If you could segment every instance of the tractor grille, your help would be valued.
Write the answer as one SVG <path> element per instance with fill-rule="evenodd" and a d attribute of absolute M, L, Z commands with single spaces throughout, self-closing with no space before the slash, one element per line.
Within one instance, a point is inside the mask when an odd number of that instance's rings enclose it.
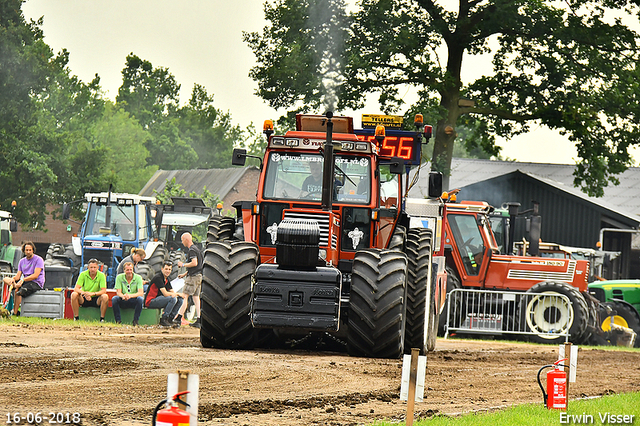
<path fill-rule="evenodd" d="M 111 250 L 107 250 L 101 249 L 102 250 L 85 248 L 84 251 L 84 263 L 86 264 L 90 259 L 94 258 L 108 267 L 112 266 L 112 257 L 113 252 Z"/>
<path fill-rule="evenodd" d="M 314 220 L 318 222 L 320 230 L 320 237 L 319 246 L 324 247 L 328 246 L 329 232 L 329 215 L 321 213 L 305 213 L 297 212 L 285 211 L 284 218 L 287 219 L 301 219 Z M 337 247 L 337 237 L 332 238 L 332 247 L 335 248 Z"/>
<path fill-rule="evenodd" d="M 568 262 L 568 267 L 566 272 L 560 272 L 529 270 L 524 270 L 512 269 L 508 271 L 508 279 L 518 279 L 542 281 L 550 280 L 551 281 L 556 281 L 573 282 L 575 271 L 577 263 L 574 259 Z"/>

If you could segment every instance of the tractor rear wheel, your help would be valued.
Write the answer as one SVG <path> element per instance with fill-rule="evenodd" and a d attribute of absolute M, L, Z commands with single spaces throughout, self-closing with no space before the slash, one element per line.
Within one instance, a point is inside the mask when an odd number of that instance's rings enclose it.
<path fill-rule="evenodd" d="M 181 250 L 173 250 L 169 252 L 168 261 L 172 263 L 172 271 L 168 278 L 170 282 L 174 280 L 180 273 L 185 271 L 180 271 L 181 268 L 178 266 L 178 262 L 186 262 L 186 257 L 185 253 Z"/>
<path fill-rule="evenodd" d="M 578 289 L 566 283 L 549 281 L 536 284 L 527 291 L 528 295 L 533 293 L 541 295 L 523 298 L 519 310 L 520 318 L 519 323 L 523 325 L 523 330 L 535 333 L 529 336 L 531 341 L 551 344 L 560 343 L 565 340 L 565 336 L 557 336 L 558 332 L 570 334 L 569 340 L 574 343 L 581 342 L 586 331 L 589 317 L 589 312 L 587 304 L 584 298 L 580 293 Z M 568 296 L 569 302 L 564 299 L 550 299 L 543 296 L 558 294 Z"/>
<path fill-rule="evenodd" d="M 145 259 L 147 264 L 149 265 L 150 272 L 149 273 L 149 280 L 153 278 L 157 274 L 161 271 L 162 265 L 167 258 L 167 252 L 165 246 L 158 246 L 154 251 L 151 256 L 147 259 Z"/>
<path fill-rule="evenodd" d="M 211 347 L 229 349 L 250 349 L 254 347 L 259 330 L 254 329 L 250 320 L 251 284 L 251 278 L 257 266 L 259 254 L 258 248 L 254 243 L 244 242 L 223 242 L 210 242 L 204 254 L 204 266 L 201 297 L 202 308 L 201 317 L 202 322 L 201 333 L 201 342 L 204 347 Z"/>
<path fill-rule="evenodd" d="M 612 309 L 612 313 L 608 316 L 600 319 L 600 323 L 599 325 L 603 331 L 611 331 L 611 325 L 612 319 L 614 324 L 632 329 L 636 334 L 636 339 L 633 347 L 640 347 L 640 320 L 637 314 L 631 306 L 616 300 L 612 300 L 602 304 L 609 307 Z"/>
<path fill-rule="evenodd" d="M 231 217 L 221 216 L 217 215 L 212 217 L 209 221 L 207 236 L 207 243 L 213 242 L 222 241 L 232 240 L 235 230 L 235 219 Z"/>
<path fill-rule="evenodd" d="M 407 287 L 407 310 L 405 332 L 405 353 L 410 353 L 411 348 L 420 348 L 421 354 L 426 355 L 427 348 L 425 336 L 425 323 L 427 292 L 431 290 L 430 273 L 432 231 L 427 228 L 410 229 L 407 235 L 406 250 L 408 264 Z M 426 332 L 430 331 L 431 323 L 428 324 Z M 433 321 L 432 315 L 429 321 Z"/>
<path fill-rule="evenodd" d="M 406 283 L 407 259 L 404 253 L 394 250 L 367 249 L 357 252 L 354 258 L 348 315 L 347 347 L 350 355 L 378 358 L 398 358 L 403 354 L 406 311 Z"/>

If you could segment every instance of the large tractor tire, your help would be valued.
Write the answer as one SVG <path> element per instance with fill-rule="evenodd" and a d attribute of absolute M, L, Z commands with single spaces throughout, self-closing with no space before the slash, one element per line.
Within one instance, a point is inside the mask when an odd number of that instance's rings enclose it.
<path fill-rule="evenodd" d="M 44 264 L 47 265 L 58 264 L 62 263 L 54 263 L 55 257 L 53 256 L 61 256 L 65 254 L 65 245 L 58 243 L 51 243 L 48 248 L 44 258 Z"/>
<path fill-rule="evenodd" d="M 169 281 L 173 281 L 179 274 L 185 272 L 185 268 L 183 266 L 182 268 L 178 266 L 179 261 L 185 263 L 186 259 L 186 254 L 181 250 L 174 250 L 169 252 L 168 261 L 172 263 L 172 271 L 169 277 Z"/>
<path fill-rule="evenodd" d="M 461 297 L 460 293 L 455 293 L 451 295 L 451 290 L 463 288 L 462 287 L 460 280 L 456 272 L 451 267 L 446 267 L 447 277 L 447 285 L 446 289 L 447 293 L 442 313 L 439 315 L 438 336 L 444 336 L 446 331 L 445 327 L 448 322 L 447 317 L 449 304 L 453 302 L 453 306 L 451 310 L 451 318 L 449 320 L 449 324 L 453 325 L 455 320 L 454 312 L 458 312 L 461 308 Z"/>
<path fill-rule="evenodd" d="M 611 330 L 611 325 L 612 319 L 614 324 L 631 329 L 636 333 L 636 337 L 634 345 L 636 348 L 640 347 L 640 319 L 637 313 L 633 307 L 619 301 L 611 300 L 611 301 L 603 303 L 604 306 L 611 308 L 611 314 L 603 318 L 601 318 L 599 326 L 606 332 Z"/>
<path fill-rule="evenodd" d="M 407 260 L 404 253 L 393 250 L 384 250 L 370 249 L 357 252 L 354 258 L 348 315 L 347 347 L 350 355 L 368 357 L 397 359 L 403 354 L 406 312 L 406 282 Z"/>
<path fill-rule="evenodd" d="M 167 251 L 164 246 L 157 246 L 152 255 L 148 259 L 144 259 L 149 266 L 150 272 L 150 279 L 161 271 L 162 265 L 168 258 Z"/>
<path fill-rule="evenodd" d="M 134 268 L 134 272 L 142 277 L 143 281 L 150 281 L 153 277 L 155 275 L 151 267 L 147 262 L 143 260 L 143 261 L 137 263 Z"/>
<path fill-rule="evenodd" d="M 207 243 L 232 240 L 236 228 L 235 219 L 231 217 L 221 216 L 217 215 L 212 217 L 209 221 L 207 236 Z"/>
<path fill-rule="evenodd" d="M 411 348 L 420 348 L 421 354 L 426 355 L 427 349 L 425 334 L 425 322 L 427 295 L 431 288 L 430 274 L 432 231 L 426 228 L 409 229 L 406 244 L 406 252 L 408 263 L 407 290 L 407 308 L 405 332 L 405 353 L 410 353 Z M 429 329 L 427 325 L 427 336 Z"/>
<path fill-rule="evenodd" d="M 389 243 L 388 248 L 390 250 L 394 250 L 405 251 L 405 244 L 407 237 L 407 232 L 405 226 L 397 225 Z"/>
<path fill-rule="evenodd" d="M 520 317 L 519 322 L 525 331 L 536 333 L 529 336 L 530 340 L 539 343 L 557 344 L 565 341 L 565 336 L 557 336 L 557 332 L 570 334 L 569 340 L 574 343 L 581 343 L 586 331 L 589 318 L 589 311 L 586 301 L 577 288 L 562 282 L 547 281 L 536 284 L 527 291 L 527 293 L 554 294 L 561 294 L 567 296 L 569 300 L 568 304 L 562 298 L 556 303 L 543 297 L 530 297 L 524 298 L 520 305 L 519 310 Z"/>
<path fill-rule="evenodd" d="M 258 263 L 259 253 L 258 248 L 254 243 L 244 242 L 211 242 L 204 254 L 204 270 L 201 297 L 202 308 L 201 317 L 202 321 L 201 336 L 201 342 L 204 347 L 211 347 L 229 349 L 250 349 L 254 347 L 257 341 L 257 337 L 262 330 L 254 329 L 250 321 L 251 279 Z"/>

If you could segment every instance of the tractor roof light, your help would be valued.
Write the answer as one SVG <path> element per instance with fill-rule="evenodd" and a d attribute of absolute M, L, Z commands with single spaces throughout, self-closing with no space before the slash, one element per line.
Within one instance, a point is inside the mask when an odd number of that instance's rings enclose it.
<path fill-rule="evenodd" d="M 375 138 L 378 142 L 382 143 L 382 142 L 385 138 L 386 137 L 385 128 L 383 125 L 377 125 L 375 131 Z"/>
<path fill-rule="evenodd" d="M 217 203 L 216 208 L 220 210 L 221 209 L 223 208 L 223 204 L 224 203 L 221 202 Z"/>
<path fill-rule="evenodd" d="M 449 195 L 446 191 L 441 194 L 441 199 L 446 201 L 447 200 L 449 199 Z"/>
<path fill-rule="evenodd" d="M 414 120 L 414 124 L 417 130 L 421 129 L 424 124 L 423 115 L 421 114 L 416 114 Z"/>
<path fill-rule="evenodd" d="M 428 141 L 432 136 L 432 126 L 428 125 L 425 125 L 423 130 L 423 134 L 426 140 Z"/>
<path fill-rule="evenodd" d="M 263 126 L 263 132 L 267 137 L 267 138 L 271 136 L 274 132 L 274 128 L 273 121 L 271 120 L 265 120 Z"/>

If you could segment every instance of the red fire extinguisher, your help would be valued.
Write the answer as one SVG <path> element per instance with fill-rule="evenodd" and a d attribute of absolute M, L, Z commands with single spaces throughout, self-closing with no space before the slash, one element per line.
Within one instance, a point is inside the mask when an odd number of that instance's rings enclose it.
<path fill-rule="evenodd" d="M 184 391 L 174 395 L 171 400 L 171 407 L 161 410 L 159 409 L 168 402 L 167 398 L 159 403 L 154 410 L 152 417 L 152 426 L 189 426 L 190 422 L 190 414 L 177 406 L 176 403 L 179 402 L 186 406 L 190 405 L 180 399 L 181 396 L 190 392 L 188 391 Z"/>
<path fill-rule="evenodd" d="M 566 366 L 559 363 L 567 360 L 567 358 L 556 361 L 556 363 L 543 366 L 538 372 L 537 376 L 538 382 L 543 394 L 544 403 L 548 409 L 567 409 L 567 395 L 566 391 L 567 387 L 567 373 L 559 368 Z M 543 370 L 550 367 L 554 367 L 555 368 L 547 373 L 547 390 L 546 394 L 540 379 L 540 375 Z"/>

